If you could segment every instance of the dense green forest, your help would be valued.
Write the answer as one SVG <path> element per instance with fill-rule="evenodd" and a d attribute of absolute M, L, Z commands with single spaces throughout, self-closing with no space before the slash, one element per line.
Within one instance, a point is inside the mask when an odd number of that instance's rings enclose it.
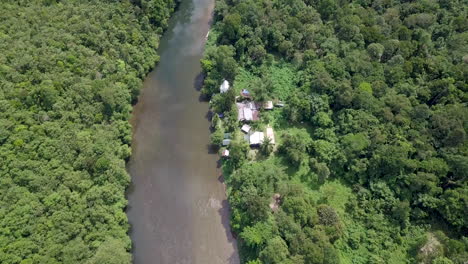
<path fill-rule="evenodd" d="M 223 117 L 214 116 L 212 142 L 219 145 L 227 132 L 234 135 L 229 147 L 230 157 L 223 161 L 223 170 L 228 186 L 229 201 L 232 208 L 231 225 L 239 240 L 242 262 L 251 264 L 299 263 L 415 263 L 460 264 L 468 262 L 468 139 L 468 39 L 467 0 L 425 0 L 415 1 L 393 0 L 244 0 L 217 0 L 214 23 L 202 64 L 206 77 L 202 93 L 210 97 L 212 110 Z M 250 149 L 240 133 L 234 99 L 242 89 L 250 90 L 255 101 L 284 100 L 285 107 L 261 112 L 259 121 L 250 125 L 258 131 L 270 124 L 276 131 L 276 145 L 267 140 L 257 149 Z M 227 93 L 219 93 L 219 86 L 224 78 L 234 85 Z M 272 196 L 277 198 L 277 209 L 271 209 Z"/>
<path fill-rule="evenodd" d="M 105 263 L 130 263 L 131 242 L 127 234 L 129 226 L 124 210 L 126 203 L 124 193 L 130 179 L 125 169 L 125 162 L 130 154 L 131 128 L 129 122 L 131 103 L 135 101 L 142 83 L 141 78 L 154 66 L 158 59 L 156 52 L 160 36 L 175 6 L 173 0 L 124 0 L 120 1 L 78 0 L 38 0 L 30 1 L 2 0 L 0 6 L 0 264 Z"/>

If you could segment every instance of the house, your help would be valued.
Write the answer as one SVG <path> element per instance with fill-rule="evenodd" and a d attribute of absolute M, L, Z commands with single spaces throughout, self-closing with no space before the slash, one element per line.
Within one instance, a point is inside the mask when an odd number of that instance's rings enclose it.
<path fill-rule="evenodd" d="M 229 90 L 230 86 L 228 81 L 227 80 L 223 80 L 223 82 L 221 86 L 220 87 L 220 93 L 225 93 Z"/>
<path fill-rule="evenodd" d="M 285 106 L 284 102 L 280 101 L 278 101 L 275 105 L 275 106 L 280 107 L 284 107 Z"/>
<path fill-rule="evenodd" d="M 261 145 L 259 144 L 263 143 L 264 137 L 264 133 L 262 132 L 256 131 L 252 133 L 251 132 L 249 139 L 249 143 L 251 146 L 254 145 Z"/>
<path fill-rule="evenodd" d="M 238 121 L 255 121 L 259 120 L 259 111 L 256 103 L 252 102 L 245 102 L 241 103 L 236 103 L 236 105 L 238 109 Z"/>
<path fill-rule="evenodd" d="M 269 138 L 271 144 L 275 144 L 275 140 L 273 128 L 272 129 L 269 125 L 266 129 L 266 137 Z"/>
<path fill-rule="evenodd" d="M 224 149 L 222 152 L 222 157 L 229 157 L 229 150 L 228 149 Z"/>
<path fill-rule="evenodd" d="M 264 101 L 263 107 L 265 110 L 269 110 L 273 109 L 273 102 L 271 101 L 266 101 L 265 103 Z"/>
<path fill-rule="evenodd" d="M 249 132 L 251 128 L 252 127 L 246 124 L 244 124 L 241 129 L 243 132 L 248 133 L 249 133 Z"/>

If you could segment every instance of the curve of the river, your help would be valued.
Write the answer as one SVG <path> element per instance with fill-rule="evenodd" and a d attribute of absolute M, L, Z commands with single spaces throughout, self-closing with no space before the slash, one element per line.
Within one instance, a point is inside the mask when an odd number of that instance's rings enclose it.
<path fill-rule="evenodd" d="M 161 58 L 155 70 L 147 76 L 139 101 L 135 107 L 132 120 L 133 128 L 133 153 L 127 168 L 133 181 L 128 193 L 129 203 L 127 209 L 127 213 L 131 227 L 130 235 L 133 243 L 133 260 L 135 264 L 208 264 L 239 263 L 235 240 L 231 234 L 229 226 L 229 209 L 226 199 L 224 186 L 220 179 L 220 171 L 216 167 L 217 155 L 209 153 L 209 122 L 206 118 L 208 107 L 206 103 L 199 101 L 199 93 L 196 88 L 199 84 L 200 64 L 214 6 L 214 0 L 183 0 L 170 22 L 170 26 L 161 40 L 159 51 Z"/>

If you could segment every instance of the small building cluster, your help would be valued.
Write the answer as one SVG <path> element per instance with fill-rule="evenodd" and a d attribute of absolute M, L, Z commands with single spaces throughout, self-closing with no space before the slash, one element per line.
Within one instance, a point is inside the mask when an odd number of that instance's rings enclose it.
<path fill-rule="evenodd" d="M 274 132 L 272 127 L 268 126 L 265 131 L 254 131 L 250 123 L 259 120 L 260 112 L 262 110 L 271 110 L 275 107 L 283 107 L 284 103 L 280 101 L 272 102 L 274 101 L 266 101 L 261 103 L 253 101 L 251 94 L 247 89 L 242 89 L 240 96 L 236 96 L 236 102 L 235 102 L 238 112 L 237 120 L 243 123 L 240 129 L 244 134 L 244 139 L 248 142 L 251 147 L 257 147 L 264 143 L 267 137 L 269 144 L 275 144 Z M 230 88 L 229 82 L 224 79 L 220 87 L 220 93 L 226 93 Z M 222 145 L 226 148 L 231 142 L 231 133 L 225 133 Z M 229 149 L 223 149 L 221 155 L 224 159 L 229 157 Z M 218 114 L 222 119 L 222 112 Z"/>
<path fill-rule="evenodd" d="M 269 138 L 269 143 L 274 145 L 275 144 L 275 140 L 273 128 L 269 126 L 267 127 L 265 132 L 259 131 L 252 131 L 250 127 L 251 126 L 245 125 L 240 129 L 245 133 L 244 138 L 247 142 L 248 142 L 250 146 L 258 146 L 264 143 L 265 138 Z M 246 126 L 248 126 L 248 129 L 245 129 Z"/>

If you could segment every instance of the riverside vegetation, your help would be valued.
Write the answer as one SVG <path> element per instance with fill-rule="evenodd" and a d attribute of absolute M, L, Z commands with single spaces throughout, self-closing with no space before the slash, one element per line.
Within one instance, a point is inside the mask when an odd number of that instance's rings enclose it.
<path fill-rule="evenodd" d="M 173 0 L 131 0 L 114 1 L 82 0 L 47 0 L 21 1 L 5 0 L 0 3 L 0 121 L 0 264 L 61 263 L 127 264 L 131 262 L 130 250 L 131 242 L 127 234 L 129 226 L 124 210 L 127 202 L 124 194 L 130 180 L 125 168 L 125 162 L 130 155 L 131 129 L 129 122 L 131 105 L 136 99 L 144 76 L 158 61 L 156 50 L 159 38 L 175 6 Z"/>
<path fill-rule="evenodd" d="M 205 58 L 201 61 L 206 77 L 202 93 L 211 98 L 212 111 L 225 114 L 223 118 L 213 117 L 213 143 L 220 144 L 225 133 L 235 134 L 229 146 L 230 158 L 223 161 L 223 170 L 228 186 L 229 201 L 232 208 L 231 225 L 239 240 L 242 262 L 251 264 L 299 263 L 413 263 L 460 264 L 468 262 L 468 184 L 468 144 L 466 139 L 468 127 L 468 37 L 467 2 L 455 0 L 389 1 L 347 0 L 217 0 L 214 25 L 209 37 Z M 277 147 L 266 142 L 257 150 L 251 150 L 240 136 L 234 99 L 241 89 L 249 89 L 257 101 L 277 99 L 285 102 L 286 107 L 262 112 L 260 121 L 251 125 L 258 129 L 270 124 L 277 132 Z M 219 94 L 219 86 L 224 78 L 234 85 L 227 93 Z M 273 212 L 269 206 L 272 196 L 281 197 L 278 210 Z"/>

